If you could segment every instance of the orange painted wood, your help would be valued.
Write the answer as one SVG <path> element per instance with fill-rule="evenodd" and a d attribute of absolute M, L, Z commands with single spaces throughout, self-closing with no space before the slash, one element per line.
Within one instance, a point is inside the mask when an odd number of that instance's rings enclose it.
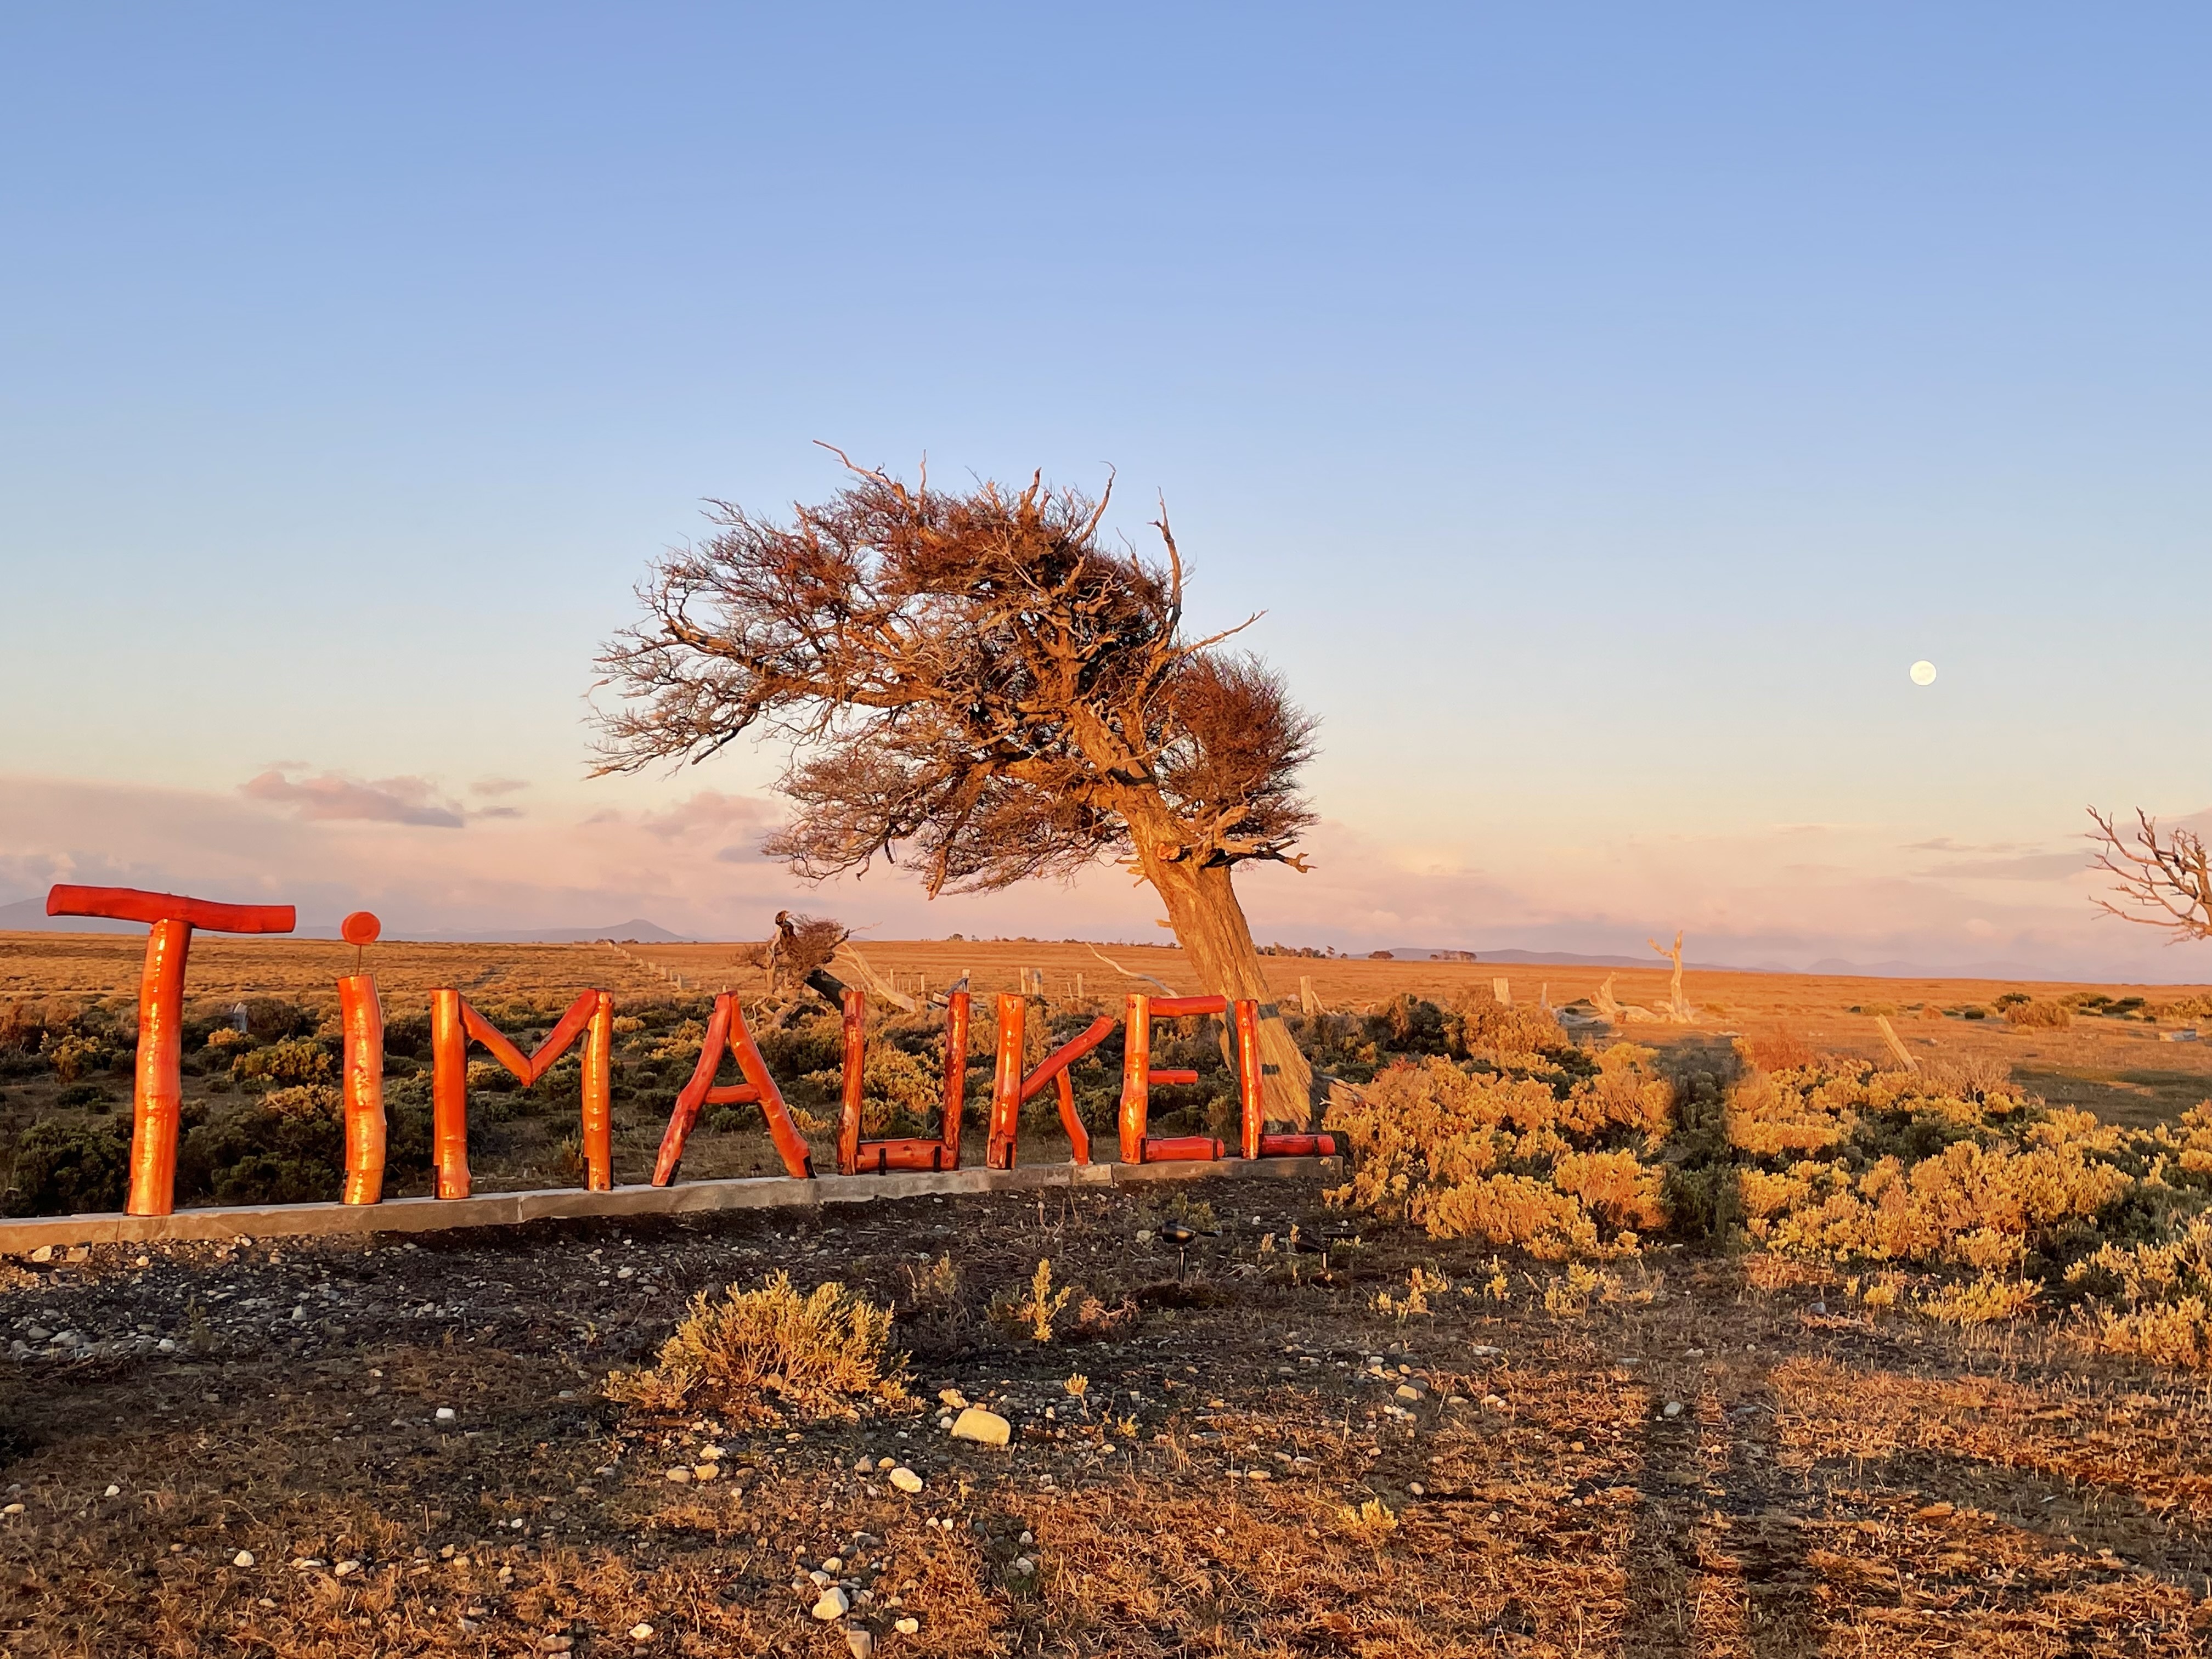
<path fill-rule="evenodd" d="M 1210 1136 L 1194 1135 L 1177 1137 L 1149 1138 L 1143 1144 L 1142 1162 L 1200 1161 L 1218 1161 L 1224 1156 L 1224 1144 L 1218 1139 Z"/>
<path fill-rule="evenodd" d="M 49 916 L 84 915 L 155 923 L 167 920 L 179 921 L 190 927 L 233 933 L 284 933 L 295 930 L 296 912 L 293 906 L 229 904 L 130 888 L 56 884 L 50 889 L 46 908 Z"/>
<path fill-rule="evenodd" d="M 1049 1054 L 1024 1081 L 1020 1096 L 1024 1102 L 1034 1097 L 1055 1078 L 1097 1048 L 1115 1030 L 1115 1021 L 1103 1016 L 1085 1031 Z"/>
<path fill-rule="evenodd" d="M 881 1174 L 891 1170 L 936 1170 L 951 1168 L 942 1140 L 935 1138 L 913 1138 L 862 1141 L 857 1151 L 855 1174 Z"/>
<path fill-rule="evenodd" d="M 463 1016 L 464 1001 L 457 989 L 440 988 L 430 992 L 432 1031 L 434 1194 L 439 1200 L 469 1197 L 471 1181 L 467 1162 L 466 1050 L 469 1035 Z"/>
<path fill-rule="evenodd" d="M 1200 1080 L 1200 1074 L 1195 1069 L 1180 1068 L 1154 1068 L 1146 1073 L 1147 1084 L 1165 1086 L 1195 1085 Z"/>
<path fill-rule="evenodd" d="M 1152 1018 L 1164 1018 L 1224 1013 L 1228 1007 L 1227 999 L 1220 994 L 1183 998 L 1164 997 L 1149 999 Z"/>
<path fill-rule="evenodd" d="M 705 1095 L 705 1104 L 718 1105 L 757 1103 L 762 1098 L 760 1091 L 750 1084 L 720 1085 L 709 1089 Z"/>
<path fill-rule="evenodd" d="M 459 1004 L 465 1035 L 487 1049 L 494 1058 L 526 1087 L 533 1081 L 532 1063 L 511 1040 L 492 1025 L 463 997 Z"/>
<path fill-rule="evenodd" d="M 1334 1135 L 1328 1133 L 1261 1133 L 1254 1157 L 1293 1157 L 1332 1156 L 1337 1151 Z"/>
<path fill-rule="evenodd" d="M 959 1168 L 971 1006 L 970 993 L 957 990 L 948 996 L 940 1138 L 946 1156 L 942 1169 Z"/>
<path fill-rule="evenodd" d="M 1233 1007 L 1240 1099 L 1240 1148 L 1243 1158 L 1257 1158 L 1264 1125 L 1263 1097 L 1261 1086 L 1263 1070 L 1259 1041 L 1257 1000 L 1238 999 Z"/>
<path fill-rule="evenodd" d="M 1149 1069 L 1152 1000 L 1139 993 L 1128 994 L 1126 1014 L 1123 1079 L 1118 1120 L 1121 1161 L 1127 1164 L 1144 1162 L 1149 1106 L 1147 1080 Z"/>
<path fill-rule="evenodd" d="M 582 992 L 529 1057 L 526 1085 L 533 1085 L 544 1078 L 564 1052 L 588 1029 L 598 1016 L 601 1000 L 608 994 L 592 988 Z"/>
<path fill-rule="evenodd" d="M 725 993 L 716 998 L 694 1072 L 675 1100 L 658 1152 L 651 1184 L 665 1187 L 675 1178 L 687 1139 L 704 1105 L 710 1103 L 715 1094 L 713 1081 L 726 1048 L 735 999 Z"/>
<path fill-rule="evenodd" d="M 842 1175 L 857 1173 L 865 1079 L 866 1000 L 864 992 L 848 988 L 842 994 L 842 1053 L 841 1109 L 836 1147 L 837 1167 Z"/>
<path fill-rule="evenodd" d="M 592 990 L 579 1000 L 577 1008 L 587 1007 L 581 1081 L 580 1133 L 588 1189 L 595 1191 L 611 1191 L 613 1185 L 611 1151 L 611 1092 L 612 998 L 607 992 Z M 551 1064 L 552 1036 L 532 1056 L 533 1069 Z"/>
<path fill-rule="evenodd" d="M 1071 1163 L 1086 1166 L 1091 1162 L 1089 1133 L 1078 1112 L 1071 1078 L 1065 1069 L 1055 1075 L 1060 1119 L 1071 1146 Z"/>
<path fill-rule="evenodd" d="M 813 1179 L 810 1147 L 799 1130 L 749 1030 L 735 995 L 727 995 L 731 1012 L 727 1042 L 748 1082 L 759 1091 L 760 1101 L 772 1138 L 788 1175 L 799 1179 Z"/>
<path fill-rule="evenodd" d="M 341 977 L 337 982 L 343 1046 L 342 1080 L 345 1160 L 342 1200 L 349 1205 L 373 1205 L 380 1201 L 386 1157 L 387 1126 L 383 1095 L 384 1054 L 384 1019 L 374 976 L 364 974 Z"/>
<path fill-rule="evenodd" d="M 126 1212 L 130 1215 L 165 1216 L 173 1212 L 175 1162 L 181 1115 L 182 995 L 192 925 L 182 918 L 163 918 L 153 921 L 143 962 L 139 997 L 133 1128 Z M 79 911 L 68 914 L 111 914 L 106 911 Z"/>
<path fill-rule="evenodd" d="M 1013 1169 L 1018 1138 L 1023 1067 L 1025 1053 L 1026 1000 L 1018 994 L 1001 994 L 997 999 L 998 1036 L 987 1146 L 987 1168 L 1006 1170 Z"/>

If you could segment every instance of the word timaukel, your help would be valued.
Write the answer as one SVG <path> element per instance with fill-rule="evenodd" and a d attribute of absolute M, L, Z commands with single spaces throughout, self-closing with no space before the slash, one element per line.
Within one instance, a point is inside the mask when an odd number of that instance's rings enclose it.
<path fill-rule="evenodd" d="M 56 884 L 47 896 L 47 915 L 140 921 L 151 926 L 142 976 L 127 1214 L 171 1214 L 181 1108 L 180 1058 L 184 981 L 192 931 L 256 934 L 290 933 L 297 923 L 294 906 L 230 904 L 131 889 Z M 587 1189 L 612 1188 L 611 1060 L 614 999 L 605 990 L 583 989 L 544 1040 L 527 1056 L 452 988 L 431 991 L 434 1193 L 441 1200 L 468 1197 L 466 1053 L 473 1041 L 527 1086 L 582 1040 L 581 1143 Z M 1180 1016 L 1223 1014 L 1233 1021 L 1240 1101 L 1240 1156 L 1249 1159 L 1334 1153 L 1333 1136 L 1263 1133 L 1256 1002 L 1217 996 L 1179 997 L 1128 996 L 1118 1122 L 1122 1163 L 1223 1159 L 1224 1142 L 1209 1136 L 1153 1137 L 1148 1133 L 1150 1085 L 1196 1082 L 1196 1072 L 1151 1067 L 1152 1020 Z M 676 1181 L 687 1138 L 705 1106 L 757 1103 L 789 1178 L 813 1179 L 811 1154 L 756 1045 L 736 995 L 717 995 L 696 1069 L 672 1106 L 651 1181 L 660 1187 Z M 843 1050 L 836 1159 L 842 1175 L 958 1169 L 971 1002 L 965 990 L 948 997 L 940 1135 L 869 1141 L 861 1138 L 866 1012 L 864 993 L 842 993 Z M 381 1200 L 386 1151 L 383 1014 L 373 974 L 359 972 L 337 980 L 343 1037 L 343 1202 L 366 1206 Z M 1075 1164 L 1091 1163 L 1090 1136 L 1077 1114 L 1069 1069 L 1112 1035 L 1117 1022 L 1103 1017 L 1024 1074 L 1025 999 L 1010 993 L 998 996 L 998 1038 L 985 1158 L 990 1169 L 1013 1168 L 1021 1105 L 1053 1085 Z M 381 926 L 374 914 L 356 911 L 341 923 L 342 938 L 361 948 L 378 940 Z M 717 1084 L 725 1058 L 733 1060 L 742 1081 Z"/>

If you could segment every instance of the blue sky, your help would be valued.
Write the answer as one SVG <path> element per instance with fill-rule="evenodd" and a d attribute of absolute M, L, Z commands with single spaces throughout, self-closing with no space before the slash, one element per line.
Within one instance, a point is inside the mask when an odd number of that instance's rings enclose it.
<path fill-rule="evenodd" d="M 1678 925 L 1714 960 L 2025 961 L 2058 969 L 2212 979 L 2212 957 L 2094 921 L 2075 853 L 2085 804 L 2207 811 L 2212 427 L 2212 15 L 2197 7 L 1145 8 L 15 8 L 0 33 L 0 902 L 70 872 L 379 905 L 402 927 L 594 924 L 632 915 L 744 933 L 790 884 L 752 858 L 775 757 L 742 754 L 673 779 L 583 780 L 589 660 L 653 552 L 695 532 L 704 495 L 769 506 L 836 487 L 824 438 L 873 463 L 1097 483 L 1116 466 L 1132 536 L 1164 491 L 1212 620 L 1265 607 L 1255 639 L 1324 720 L 1316 878 L 1263 872 L 1247 889 L 1261 933 L 1326 942 L 1620 948 Z M 1118 878 L 930 907 L 896 882 L 809 901 L 901 932 L 1144 933 L 1154 908 Z"/>

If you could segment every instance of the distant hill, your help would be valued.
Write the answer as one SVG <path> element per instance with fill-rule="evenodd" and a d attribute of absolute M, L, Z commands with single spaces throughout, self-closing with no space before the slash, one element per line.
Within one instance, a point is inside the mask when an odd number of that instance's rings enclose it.
<path fill-rule="evenodd" d="M 1516 950 L 1484 950 L 1471 953 L 1477 964 L 1519 965 L 1552 965 L 1624 969 L 1668 968 L 1666 960 L 1654 953 L 1644 956 L 1587 955 L 1559 951 L 1546 952 Z M 1393 947 L 1391 956 L 1401 962 L 1464 958 L 1459 952 L 1422 947 Z M 1787 972 L 1792 970 L 1776 967 L 1746 968 L 1686 961 L 1685 969 L 1713 972 Z"/>
<path fill-rule="evenodd" d="M 431 930 L 412 930 L 395 926 L 387 934 L 388 938 L 421 942 L 483 943 L 586 943 L 608 939 L 623 943 L 696 943 L 694 936 L 678 933 L 646 919 L 632 919 L 612 926 L 581 928 L 577 927 L 463 933 Z M 301 929 L 303 935 L 313 937 L 336 937 L 335 923 L 320 927 Z"/>
<path fill-rule="evenodd" d="M 0 931 L 46 932 L 81 933 L 143 933 L 147 925 L 99 917 L 50 917 L 46 915 L 44 897 L 33 897 L 0 906 Z"/>
<path fill-rule="evenodd" d="M 586 943 L 606 938 L 626 943 L 690 943 L 694 937 L 672 931 L 648 920 L 636 918 L 605 927 L 467 932 L 412 929 L 393 923 L 385 936 L 394 940 L 461 943 Z M 0 931 L 78 933 L 143 933 L 147 925 L 98 917 L 49 917 L 46 913 L 44 897 L 33 897 L 0 906 Z M 334 921 L 304 923 L 289 937 L 326 939 L 338 937 L 338 923 Z"/>
<path fill-rule="evenodd" d="M 2017 962 L 1986 961 L 1933 966 L 1895 959 L 1863 963 L 1837 957 L 1825 957 L 1801 969 L 1771 962 L 1749 966 L 1686 961 L 1685 969 L 1708 972 L 1798 974 L 1827 977 L 1860 977 L 1954 980 L 2045 981 L 2072 982 L 2048 969 Z M 1668 963 L 1658 955 L 1589 955 L 1510 950 L 1475 951 L 1477 964 L 1516 965 L 1547 965 L 1613 969 L 1666 969 Z M 1456 953 L 1424 947 L 1396 947 L 1390 953 L 1399 961 L 1423 961 L 1451 957 Z"/>

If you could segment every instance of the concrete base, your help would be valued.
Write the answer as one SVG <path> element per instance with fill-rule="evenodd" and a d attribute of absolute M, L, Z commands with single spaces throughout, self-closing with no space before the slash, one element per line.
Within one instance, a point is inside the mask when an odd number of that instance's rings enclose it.
<path fill-rule="evenodd" d="M 161 1218 L 95 1213 L 0 1221 L 0 1255 L 21 1255 L 47 1247 L 112 1243 L 210 1241 L 285 1237 L 352 1236 L 516 1224 L 544 1219 L 677 1215 L 739 1209 L 802 1208 L 906 1198 L 1087 1187 L 1129 1186 L 1218 1176 L 1316 1180 L 1341 1178 L 1340 1158 L 1280 1158 L 1129 1165 L 1049 1164 L 1000 1170 L 983 1169 L 824 1176 L 811 1181 L 777 1176 L 686 1182 L 665 1188 L 631 1185 L 606 1192 L 557 1189 L 486 1194 L 458 1200 L 399 1199 L 365 1206 L 329 1203 L 190 1208 Z"/>

